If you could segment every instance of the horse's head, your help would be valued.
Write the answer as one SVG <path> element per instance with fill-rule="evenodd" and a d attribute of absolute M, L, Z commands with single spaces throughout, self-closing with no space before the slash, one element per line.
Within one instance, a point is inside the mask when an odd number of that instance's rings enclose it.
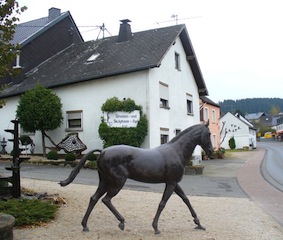
<path fill-rule="evenodd" d="M 209 128 L 208 129 L 209 123 L 209 119 L 205 125 L 204 124 L 203 130 L 201 134 L 201 141 L 200 145 L 206 153 L 208 156 L 209 157 L 211 156 L 214 150 L 214 149 L 211 142 L 211 136 L 210 136 L 211 134 Z"/>

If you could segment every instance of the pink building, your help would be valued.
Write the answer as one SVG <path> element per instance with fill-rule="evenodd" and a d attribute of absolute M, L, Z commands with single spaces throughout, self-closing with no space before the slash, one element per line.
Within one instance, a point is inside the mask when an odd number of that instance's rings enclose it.
<path fill-rule="evenodd" d="M 208 98 L 204 96 L 200 96 L 200 121 L 204 123 L 208 121 L 210 122 L 209 127 L 211 134 L 211 138 L 212 144 L 216 151 L 220 146 L 220 106 Z"/>

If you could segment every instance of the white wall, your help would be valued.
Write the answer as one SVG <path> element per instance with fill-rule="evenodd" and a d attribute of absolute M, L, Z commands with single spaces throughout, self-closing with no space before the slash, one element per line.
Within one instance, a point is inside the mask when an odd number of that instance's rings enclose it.
<path fill-rule="evenodd" d="M 175 44 L 170 49 L 164 58 L 160 67 L 149 71 L 149 102 L 151 102 L 150 108 L 148 113 L 152 121 L 150 121 L 150 146 L 153 147 L 160 145 L 160 128 L 169 128 L 169 141 L 175 136 L 175 130 L 179 129 L 183 130 L 195 124 L 200 124 L 199 107 L 199 98 L 198 89 L 188 62 L 187 62 L 185 53 L 181 43 L 180 39 L 177 39 Z M 159 103 L 159 82 L 167 84 L 169 91 L 169 109 L 160 108 Z M 193 116 L 187 114 L 187 101 L 186 93 L 193 95 L 193 106 L 194 112 Z M 175 52 L 180 54 L 181 71 L 175 70 Z M 199 147 L 195 150 L 195 155 L 201 156 Z"/>

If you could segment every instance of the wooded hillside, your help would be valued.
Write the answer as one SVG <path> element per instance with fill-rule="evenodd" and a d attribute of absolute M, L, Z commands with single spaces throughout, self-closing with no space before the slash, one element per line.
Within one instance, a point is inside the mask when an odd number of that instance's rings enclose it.
<path fill-rule="evenodd" d="M 221 113 L 224 114 L 228 112 L 234 113 L 239 111 L 244 114 L 263 112 L 273 114 L 277 114 L 282 111 L 283 111 L 283 99 L 279 98 L 246 98 L 248 99 L 230 100 L 224 100 L 222 103 L 221 100 L 218 104 L 220 105 Z"/>

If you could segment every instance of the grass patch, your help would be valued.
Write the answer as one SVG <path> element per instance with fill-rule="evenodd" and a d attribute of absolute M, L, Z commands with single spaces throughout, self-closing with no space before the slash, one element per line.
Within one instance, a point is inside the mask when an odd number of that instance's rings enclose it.
<path fill-rule="evenodd" d="M 230 158 L 228 157 L 233 157 L 233 153 L 244 152 L 248 152 L 252 151 L 247 148 L 242 148 L 240 149 L 226 149 L 225 153 L 225 157 Z"/>
<path fill-rule="evenodd" d="M 53 220 L 56 216 L 57 211 L 59 207 L 58 205 L 55 205 L 49 202 L 36 199 L 12 199 L 7 201 L 0 201 L 0 212 L 4 213 L 9 214 L 15 217 L 15 226 L 22 227 L 30 225 L 40 225 L 49 221 Z"/>

